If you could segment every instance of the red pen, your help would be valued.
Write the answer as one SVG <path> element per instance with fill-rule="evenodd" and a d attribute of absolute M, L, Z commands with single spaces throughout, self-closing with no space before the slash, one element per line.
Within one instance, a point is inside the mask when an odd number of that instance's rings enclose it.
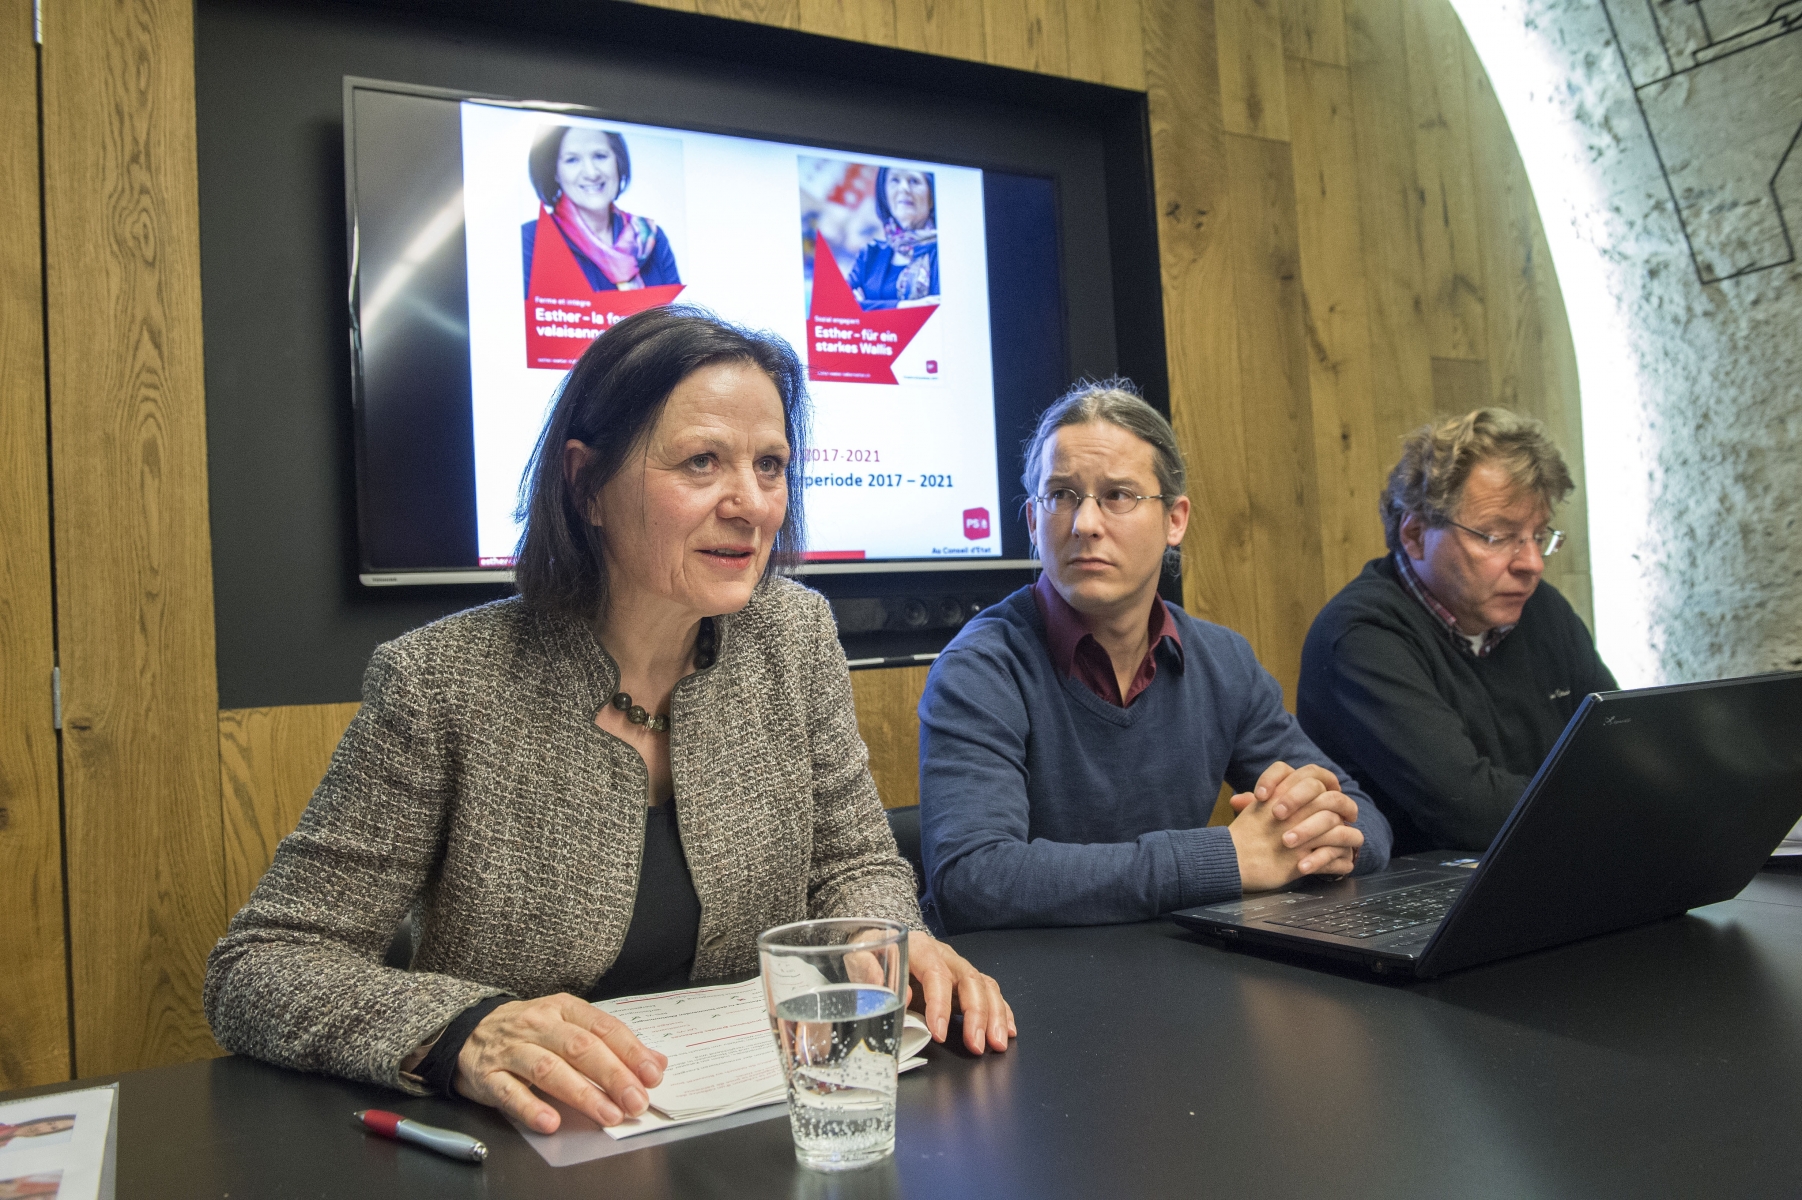
<path fill-rule="evenodd" d="M 423 1124 L 389 1111 L 372 1109 L 355 1112 L 352 1117 L 365 1129 L 389 1138 L 408 1142 L 434 1151 L 450 1158 L 482 1164 L 487 1156 L 487 1148 L 481 1141 L 459 1132 Z"/>

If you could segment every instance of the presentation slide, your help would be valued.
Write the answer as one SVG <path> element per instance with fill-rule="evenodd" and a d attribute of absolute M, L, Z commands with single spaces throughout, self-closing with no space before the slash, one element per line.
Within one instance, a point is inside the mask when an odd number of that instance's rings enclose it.
<path fill-rule="evenodd" d="M 516 517 L 521 478 L 559 381 L 594 337 L 635 311 L 679 300 L 788 340 L 807 367 L 813 410 L 805 474 L 809 559 L 826 560 L 999 557 L 1001 541 L 982 172 L 975 169 L 579 117 L 541 109 L 463 101 L 461 119 L 479 556 L 481 566 L 511 566 L 520 530 Z"/>

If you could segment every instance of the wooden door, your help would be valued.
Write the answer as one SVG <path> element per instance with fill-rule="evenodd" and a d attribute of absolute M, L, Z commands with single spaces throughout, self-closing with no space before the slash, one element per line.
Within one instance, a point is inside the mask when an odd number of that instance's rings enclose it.
<path fill-rule="evenodd" d="M 44 213 L 57 639 L 64 702 L 62 756 L 75 1068 L 80 1077 L 182 1061 L 217 1052 L 200 1013 L 205 955 L 224 929 L 214 637 L 202 374 L 192 10 L 187 0 L 141 0 L 129 5 L 68 0 L 43 5 L 42 90 Z"/>
<path fill-rule="evenodd" d="M 55 733 L 52 702 L 54 656 L 45 383 L 36 54 L 31 0 L 5 0 L 0 5 L 0 211 L 7 215 L 0 223 L 0 914 L 0 1090 L 67 1079 L 70 1057 Z"/>

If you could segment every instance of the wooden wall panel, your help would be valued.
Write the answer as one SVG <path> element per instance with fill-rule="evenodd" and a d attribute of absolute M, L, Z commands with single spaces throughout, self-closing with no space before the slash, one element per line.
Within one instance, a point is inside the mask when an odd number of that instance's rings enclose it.
<path fill-rule="evenodd" d="M 987 61 L 991 64 L 1051 74 L 1067 74 L 1069 59 L 1064 0 L 984 0 L 984 31 Z"/>
<path fill-rule="evenodd" d="M 354 703 L 220 710 L 218 720 L 226 911 L 233 914 L 243 905 L 272 860 L 278 842 L 293 830 L 328 766 L 333 752 L 360 705 Z"/>
<path fill-rule="evenodd" d="M 882 45 L 894 45 L 897 38 L 896 10 L 892 0 L 799 0 L 798 27 L 810 33 Z"/>
<path fill-rule="evenodd" d="M 1340 66 L 1346 64 L 1346 50 L 1344 20 L 1342 0 L 1280 0 L 1280 10 L 1284 53 L 1291 57 Z"/>
<path fill-rule="evenodd" d="M 693 11 L 703 14 L 787 28 L 799 28 L 801 0 L 694 0 Z"/>
<path fill-rule="evenodd" d="M 1373 388 L 1371 521 L 1376 491 L 1396 455 L 1399 436 L 1432 418 L 1495 402 L 1543 420 L 1580 476 L 1582 448 L 1574 349 L 1530 187 L 1501 108 L 1448 0 L 1343 0 L 1360 210 Z M 1558 519 L 1574 538 L 1570 548 L 1549 562 L 1547 576 L 1586 617 L 1591 616 L 1586 507 L 1581 485 Z M 1304 275 L 1312 285 L 1320 255 L 1306 249 L 1308 195 L 1304 194 Z M 1328 505 L 1323 512 L 1330 565 L 1334 514 Z M 1300 78 L 1291 59 L 1292 87 Z"/>
<path fill-rule="evenodd" d="M 895 0 L 897 48 L 974 61 L 987 61 L 984 0 Z"/>
<path fill-rule="evenodd" d="M 1517 411 L 1541 416 L 1547 412 L 1547 381 L 1542 369 L 1545 350 L 1541 308 L 1535 282 L 1545 262 L 1535 260 L 1533 241 L 1538 219 L 1529 186 L 1499 104 L 1475 55 L 1467 48 L 1460 58 L 1467 89 L 1479 243 L 1484 259 L 1486 343 L 1494 401 Z"/>
<path fill-rule="evenodd" d="M 1145 87 L 1144 64 L 1141 25 L 1136 12 L 1114 0 L 1065 0 L 1065 17 L 1069 48 L 1069 74 L 1076 78 L 1122 88 L 1142 91 Z"/>
<path fill-rule="evenodd" d="M 56 740 L 51 705 L 51 674 L 55 661 L 52 620 L 52 596 L 37 129 L 37 71 L 31 0 L 0 2 L 0 213 L 0 352 L 0 567 L 0 913 L 0 1014 L 0 1091 L 68 1079 L 70 1053 Z"/>
<path fill-rule="evenodd" d="M 1358 188 L 1358 158 L 1346 69 L 1310 58 L 1290 57 L 1287 64 L 1300 257 L 1320 512 L 1321 551 L 1325 593 L 1331 595 L 1357 574 L 1367 560 L 1384 552 L 1384 540 L 1376 515 L 1381 486 L 1394 449 L 1379 442 L 1376 423 Z"/>
<path fill-rule="evenodd" d="M 1172 0 L 1144 0 L 1141 6 L 1171 398 L 1172 423 L 1190 467 L 1189 491 L 1194 508 L 1184 547 L 1184 604 L 1189 612 L 1254 635 L 1256 610 L 1251 558 L 1251 517 L 1241 405 L 1239 337 L 1231 262 L 1220 92 L 1212 4 Z"/>
<path fill-rule="evenodd" d="M 1483 260 L 1478 242 L 1471 139 L 1461 47 L 1466 41 L 1460 23 L 1448 3 L 1411 3 L 1406 6 L 1407 87 L 1413 124 L 1420 207 L 1419 226 L 1427 325 L 1434 357 L 1480 359 L 1486 356 Z"/>
<path fill-rule="evenodd" d="M 186 0 L 137 0 L 133 3 L 44 5 L 42 104 L 58 637 L 64 700 L 63 767 L 77 1074 L 90 1075 L 189 1060 L 215 1051 L 199 1005 L 205 956 L 223 929 L 216 689 L 208 514 L 199 281 L 192 10 Z"/>
<path fill-rule="evenodd" d="M 870 753 L 870 768 L 885 807 L 905 807 L 918 804 L 918 726 L 917 709 L 929 670 L 925 667 L 860 670 L 851 674 L 859 731 Z"/>
<path fill-rule="evenodd" d="M 1445 0 L 1345 0 L 1347 59 L 1358 160 L 1360 211 L 1373 373 L 1377 444 L 1386 448 L 1384 470 L 1393 465 L 1401 436 L 1432 414 L 1431 341 L 1426 319 L 1422 256 L 1424 194 L 1415 165 L 1415 143 L 1404 40 L 1406 3 L 1449 3 Z"/>
<path fill-rule="evenodd" d="M 1227 133 L 1287 140 L 1289 135 L 1282 24 L 1275 0 L 1215 0 L 1214 6 L 1222 127 Z"/>
<path fill-rule="evenodd" d="M 1435 412 L 1451 414 L 1466 412 L 1493 402 L 1486 360 L 1475 360 L 1433 357 L 1431 363 Z"/>
<path fill-rule="evenodd" d="M 1225 137 L 1226 201 L 1231 216 L 1235 314 L 1240 327 L 1241 419 L 1249 461 L 1245 475 L 1252 519 L 1252 568 L 1257 624 L 1252 640 L 1264 665 L 1282 684 L 1292 709 L 1303 637 L 1325 599 L 1312 407 L 1310 403 L 1294 185 L 1289 147 L 1278 142 L 1229 134 Z"/>

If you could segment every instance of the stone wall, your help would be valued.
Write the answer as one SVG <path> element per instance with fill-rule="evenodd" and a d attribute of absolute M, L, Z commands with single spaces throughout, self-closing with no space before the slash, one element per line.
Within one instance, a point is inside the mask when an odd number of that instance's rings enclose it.
<path fill-rule="evenodd" d="M 1523 151 L 1571 315 L 1582 385 L 1597 633 L 1603 652 L 1626 685 L 1686 681 L 1802 666 L 1802 253 L 1802 3 L 1760 0 L 1455 0 Z"/>

